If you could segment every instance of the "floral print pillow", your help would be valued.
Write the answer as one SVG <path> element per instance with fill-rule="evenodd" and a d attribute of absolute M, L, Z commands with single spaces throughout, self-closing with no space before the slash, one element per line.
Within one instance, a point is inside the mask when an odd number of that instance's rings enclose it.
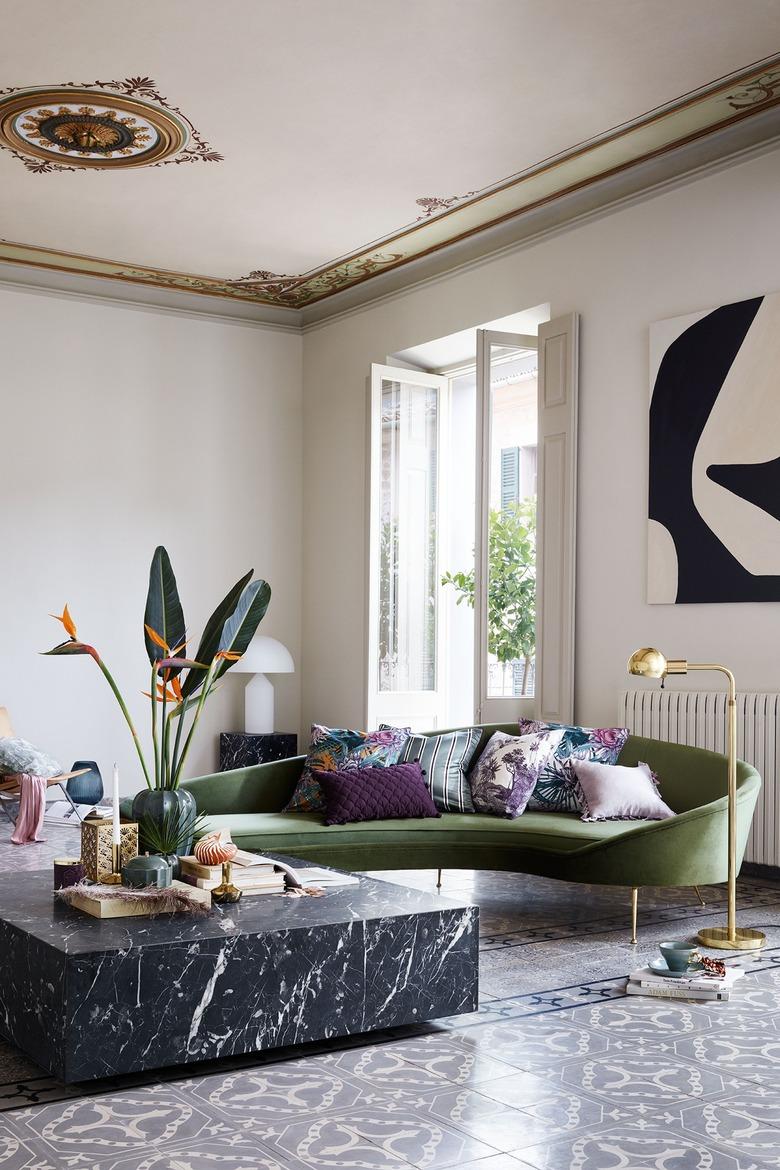
<path fill-rule="evenodd" d="M 476 811 L 511 819 L 518 817 L 524 812 L 538 779 L 540 772 L 562 740 L 564 733 L 562 729 L 529 734 L 517 737 L 499 731 L 493 734 L 471 773 L 470 779 L 473 803 Z"/>
<path fill-rule="evenodd" d="M 285 808 L 284 812 L 307 812 L 320 811 L 325 808 L 324 795 L 315 771 L 347 771 L 368 766 L 385 766 L 397 763 L 409 737 L 409 729 L 387 728 L 372 732 L 333 728 L 312 724 L 310 745 L 301 776 L 292 797 Z"/>
<path fill-rule="evenodd" d="M 543 767 L 528 805 L 529 810 L 556 812 L 581 812 L 576 778 L 572 765 L 573 761 L 588 761 L 611 765 L 616 763 L 629 735 L 629 728 L 591 728 L 521 719 L 519 723 L 520 736 L 554 730 L 562 730 L 563 736 L 554 753 Z"/>

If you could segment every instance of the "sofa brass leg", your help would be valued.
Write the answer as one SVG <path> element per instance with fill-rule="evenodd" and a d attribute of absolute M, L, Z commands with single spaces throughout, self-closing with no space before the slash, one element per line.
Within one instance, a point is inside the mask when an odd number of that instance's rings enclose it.
<path fill-rule="evenodd" d="M 437 871 L 437 891 L 441 891 L 442 881 L 442 870 L 440 867 Z"/>
<path fill-rule="evenodd" d="M 707 905 L 702 897 L 698 886 L 694 885 L 693 888 L 699 901 L 702 907 Z"/>
<path fill-rule="evenodd" d="M 637 926 L 638 900 L 639 887 L 633 887 L 631 893 L 631 910 L 632 928 L 630 941 L 632 945 L 637 943 Z"/>

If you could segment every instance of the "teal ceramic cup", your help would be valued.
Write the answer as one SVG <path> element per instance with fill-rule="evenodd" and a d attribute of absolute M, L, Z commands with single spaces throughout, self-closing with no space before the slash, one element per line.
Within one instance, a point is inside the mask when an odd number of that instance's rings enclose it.
<path fill-rule="evenodd" d="M 686 940 L 663 942 L 658 945 L 661 953 L 671 971 L 683 971 L 688 968 L 692 956 L 697 949 L 696 944 L 692 944 Z"/>

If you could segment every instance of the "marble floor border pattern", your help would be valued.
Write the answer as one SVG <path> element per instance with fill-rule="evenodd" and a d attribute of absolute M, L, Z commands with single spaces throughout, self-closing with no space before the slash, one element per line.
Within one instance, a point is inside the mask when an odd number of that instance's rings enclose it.
<path fill-rule="evenodd" d="M 602 915 L 574 924 L 561 924 L 482 934 L 479 948 L 484 951 L 500 950 L 537 944 L 546 941 L 559 941 L 584 936 L 595 936 L 629 929 L 629 905 L 627 899 L 624 913 L 616 912 L 606 916 Z M 675 923 L 684 909 L 687 918 L 698 920 L 711 918 L 724 919 L 727 907 L 726 890 L 722 887 L 706 887 L 704 907 L 693 896 L 690 902 L 661 906 L 643 905 L 640 891 L 639 931 L 649 926 Z M 780 906 L 780 889 L 768 886 L 762 889 L 759 882 L 751 882 L 756 888 L 748 893 L 741 893 L 737 902 L 737 912 Z"/>
<path fill-rule="evenodd" d="M 718 1061 L 719 1028 L 709 1005 L 624 999 L 484 1024 L 475 1032 L 461 1032 L 459 1019 L 410 1037 L 388 1034 L 383 1041 L 256 1066 L 130 1088 L 14 1111 L 0 1121 L 0 1165 L 5 1170 L 366 1170 L 522 1170 L 636 1170 L 769 1170 L 780 1166 L 780 971 L 774 967 L 756 972 L 749 994 L 739 1004 L 747 1037 L 760 1033 L 763 1057 L 773 1076 L 749 1080 Z M 713 1046 L 709 1059 L 690 1046 L 696 1042 Z"/>
<path fill-rule="evenodd" d="M 625 998 L 626 974 L 615 974 L 602 979 L 579 982 L 529 993 L 498 998 L 483 997 L 478 1012 L 456 1019 L 451 1023 L 460 1031 L 467 1031 L 488 1024 L 562 1012 L 594 1003 Z M 40 1076 L 0 1078 L 0 1113 L 75 1097 L 104 1095 L 124 1088 L 175 1081 L 181 1078 L 182 1069 L 172 1068 L 106 1079 L 92 1083 L 68 1086 L 43 1072 Z M 226 1071 L 258 1065 L 282 1064 L 303 1054 L 307 1057 L 434 1032 L 440 1024 L 403 1027 L 360 1036 L 344 1037 L 303 1046 L 223 1059 L 198 1065 L 194 1075 L 207 1076 L 215 1069 Z M 763 950 L 760 954 L 727 960 L 745 966 L 748 972 L 780 971 L 780 946 Z M 0 1159 L 0 1170 L 5 1169 Z"/>

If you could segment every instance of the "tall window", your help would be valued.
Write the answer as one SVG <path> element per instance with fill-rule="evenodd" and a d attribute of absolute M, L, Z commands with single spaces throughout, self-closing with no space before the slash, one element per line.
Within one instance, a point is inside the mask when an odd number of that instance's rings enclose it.
<path fill-rule="evenodd" d="M 370 646 L 368 692 L 370 721 L 403 722 L 421 729 L 435 725 L 442 716 L 440 696 L 442 645 L 440 626 L 439 543 L 442 524 L 442 479 L 440 455 L 446 410 L 446 379 L 386 367 L 374 367 L 372 381 Z"/>
<path fill-rule="evenodd" d="M 370 723 L 388 722 L 422 729 L 463 724 L 470 721 L 509 723 L 520 715 L 570 718 L 573 701 L 573 613 L 576 468 L 576 316 L 543 324 L 537 337 L 476 329 L 476 361 L 441 374 L 379 365 L 372 367 L 370 414 L 370 529 L 367 715 Z M 548 632 L 542 646 L 540 614 Z M 537 545 L 537 501 L 541 536 Z"/>
<path fill-rule="evenodd" d="M 477 656 L 475 667 L 476 704 L 484 721 L 510 719 L 519 713 L 532 714 L 535 685 L 536 627 L 536 461 L 538 421 L 537 354 L 535 338 L 478 330 L 477 379 L 478 411 L 481 433 L 477 436 L 482 465 L 477 507 L 477 561 L 476 586 Z"/>
<path fill-rule="evenodd" d="M 488 581 L 487 585 L 488 657 L 487 694 L 488 698 L 534 696 L 536 566 L 535 562 L 537 403 L 537 352 L 506 346 L 492 346 L 490 368 L 490 479 L 488 500 Z"/>
<path fill-rule="evenodd" d="M 381 388 L 381 443 L 379 609 L 379 646 L 377 686 L 380 692 L 432 691 L 436 689 L 438 497 L 437 459 L 439 406 L 437 389 L 383 378 Z"/>

